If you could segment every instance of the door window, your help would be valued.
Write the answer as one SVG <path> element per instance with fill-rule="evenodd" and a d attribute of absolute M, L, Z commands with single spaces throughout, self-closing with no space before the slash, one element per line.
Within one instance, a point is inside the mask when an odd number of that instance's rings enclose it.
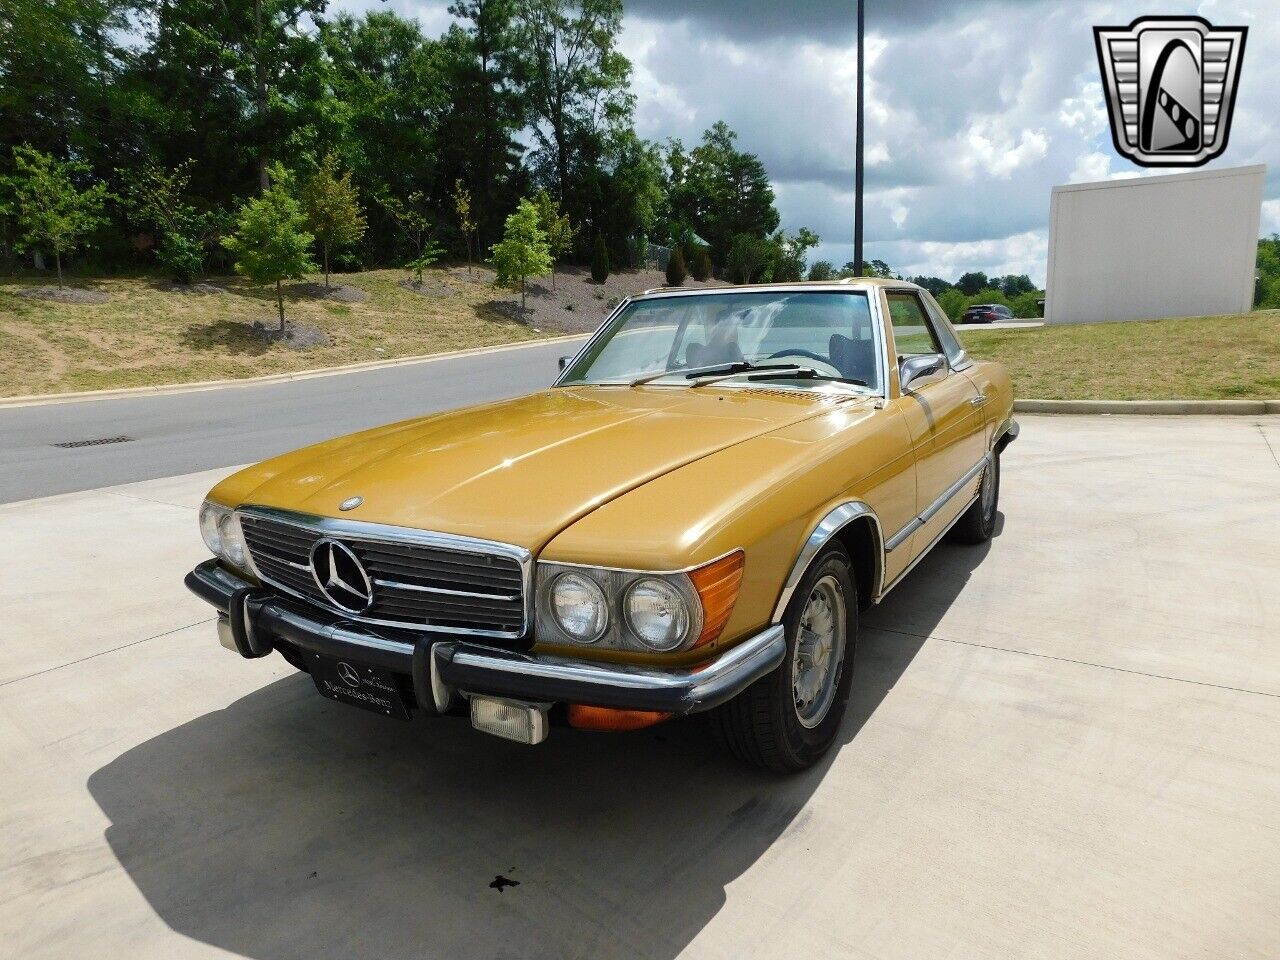
<path fill-rule="evenodd" d="M 918 296 L 911 291 L 885 291 L 887 300 L 898 358 L 923 354 L 944 352 L 933 325 Z"/>

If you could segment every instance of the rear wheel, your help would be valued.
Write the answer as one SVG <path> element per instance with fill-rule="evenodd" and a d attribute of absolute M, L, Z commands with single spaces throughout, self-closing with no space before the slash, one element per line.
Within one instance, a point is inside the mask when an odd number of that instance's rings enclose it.
<path fill-rule="evenodd" d="M 783 664 L 711 714 L 712 725 L 723 745 L 738 758 L 776 772 L 798 771 L 816 762 L 832 745 L 845 711 L 851 681 L 858 620 L 857 594 L 847 553 L 837 544 L 827 547 L 814 561 L 788 605 L 783 620 L 788 649 Z"/>
<path fill-rule="evenodd" d="M 1000 460 L 998 451 L 992 451 L 991 458 L 983 473 L 978 496 L 973 503 L 960 518 L 952 529 L 952 538 L 959 543 L 978 544 L 990 540 L 993 535 L 998 507 L 1000 472 Z"/>

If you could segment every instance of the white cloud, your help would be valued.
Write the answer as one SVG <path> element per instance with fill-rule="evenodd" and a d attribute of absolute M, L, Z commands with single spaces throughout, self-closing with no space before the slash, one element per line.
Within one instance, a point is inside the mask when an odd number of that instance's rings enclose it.
<path fill-rule="evenodd" d="M 1043 130 L 1021 130 L 1016 136 L 1008 130 L 999 118 L 983 117 L 973 121 L 960 139 L 957 162 L 967 178 L 983 175 L 1006 179 L 1020 168 L 1043 158 L 1048 154 L 1049 138 Z"/>

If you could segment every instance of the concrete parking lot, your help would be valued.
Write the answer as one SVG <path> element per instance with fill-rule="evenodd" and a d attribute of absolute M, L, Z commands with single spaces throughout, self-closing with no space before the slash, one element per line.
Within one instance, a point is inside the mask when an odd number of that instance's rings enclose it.
<path fill-rule="evenodd" d="M 203 555 L 194 510 L 220 470 L 0 505 L 0 955 L 27 958 L 605 958 L 1095 958 L 1276 957 L 1280 933 L 1280 418 L 1023 417 L 1023 435 L 1005 456 L 999 536 L 985 549 L 943 545 L 864 620 L 850 709 L 838 749 L 818 768 L 788 780 L 771 777 L 719 756 L 696 720 L 617 737 L 558 730 L 537 749 L 501 742 L 450 719 L 397 724 L 323 700 L 279 658 L 242 662 L 217 646 L 208 608 L 185 593 L 180 579 Z"/>

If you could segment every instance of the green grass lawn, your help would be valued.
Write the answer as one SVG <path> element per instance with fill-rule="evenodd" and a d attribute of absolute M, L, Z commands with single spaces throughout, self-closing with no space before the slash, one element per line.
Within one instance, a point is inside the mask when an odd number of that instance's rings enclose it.
<path fill-rule="evenodd" d="M 1003 362 L 1013 377 L 1016 396 L 1022 398 L 1136 400 L 1169 399 L 1280 399 L 1280 310 L 1218 317 L 1054 326 L 1027 329 L 960 331 L 960 337 L 972 356 Z"/>
<path fill-rule="evenodd" d="M 0 396 L 63 392 L 247 377 L 525 340 L 541 335 L 489 306 L 500 294 L 484 284 L 470 282 L 444 270 L 428 270 L 425 281 L 453 289 L 451 296 L 422 296 L 399 285 L 405 271 L 387 270 L 333 276 L 332 283 L 357 287 L 369 294 L 365 302 L 347 303 L 307 296 L 286 287 L 286 317 L 325 333 L 329 343 L 300 350 L 253 335 L 252 322 L 273 328 L 278 324 L 274 293 L 234 277 L 209 277 L 208 282 L 227 289 L 222 295 L 174 292 L 162 277 L 122 277 L 69 281 L 68 285 L 109 293 L 110 301 L 98 304 L 65 304 L 18 296 L 20 288 L 49 284 L 47 279 L 0 278 Z"/>

